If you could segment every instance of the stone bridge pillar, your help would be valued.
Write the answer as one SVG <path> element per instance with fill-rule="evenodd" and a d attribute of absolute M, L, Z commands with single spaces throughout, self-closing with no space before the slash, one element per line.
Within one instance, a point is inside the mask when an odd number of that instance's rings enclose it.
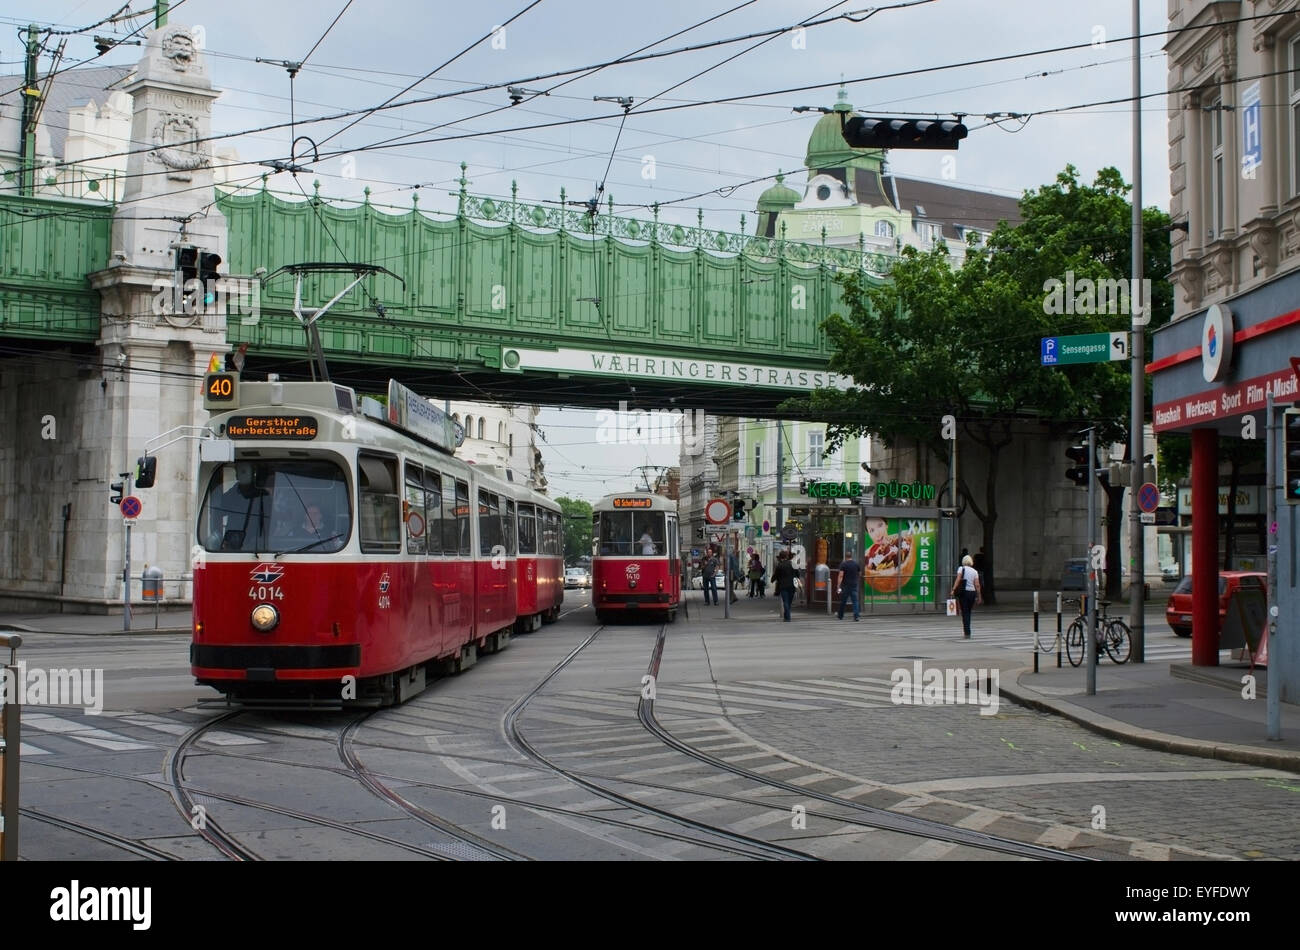
<path fill-rule="evenodd" d="M 213 355 L 226 353 L 226 292 L 185 297 L 176 286 L 176 247 L 183 244 L 227 258 L 227 223 L 215 203 L 210 144 L 212 102 L 220 95 L 211 85 L 206 62 L 187 27 L 173 23 L 151 33 L 134 79 L 126 88 L 134 102 L 132 141 L 155 146 L 129 156 L 126 191 L 114 217 L 109 267 L 89 276 L 102 301 L 99 347 L 105 378 L 90 385 L 100 406 L 98 432 L 83 432 L 102 468 L 103 489 L 122 472 L 133 470 L 148 441 L 178 426 L 205 425 L 208 414 L 202 408 L 201 377 Z M 176 581 L 189 571 L 198 448 L 191 439 L 159 450 L 156 486 L 135 491 L 144 508 L 133 529 L 132 572 L 137 578 L 146 563 L 164 569 L 167 599 L 189 599 L 190 586 Z M 94 524 L 68 544 L 75 561 L 85 567 L 68 593 L 120 603 L 124 529 L 121 516 L 104 493 L 81 507 Z M 132 600 L 140 596 L 140 583 L 133 581 Z"/>

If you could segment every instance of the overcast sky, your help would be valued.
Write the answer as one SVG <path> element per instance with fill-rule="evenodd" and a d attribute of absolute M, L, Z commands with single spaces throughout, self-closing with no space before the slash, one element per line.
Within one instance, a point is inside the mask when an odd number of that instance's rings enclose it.
<path fill-rule="evenodd" d="M 941 0 L 809 28 L 802 37 L 785 34 L 745 53 L 757 40 L 609 68 L 554 89 L 567 77 L 523 82 L 528 89 L 553 89 L 551 95 L 475 118 L 510 102 L 504 89 L 377 113 L 344 130 L 346 122 L 308 123 L 315 116 L 378 105 L 523 11 L 532 0 L 480 0 L 474 4 L 401 0 L 285 0 L 183 0 L 172 3 L 171 23 L 201 26 L 215 86 L 224 91 L 214 113 L 214 132 L 235 132 L 288 121 L 290 80 L 284 68 L 252 59 L 303 60 L 345 5 L 343 16 L 309 57 L 294 83 L 296 132 L 322 143 L 322 155 L 406 135 L 400 145 L 322 159 L 303 184 L 319 178 L 323 197 L 355 199 L 368 184 L 373 202 L 408 207 L 416 184 L 424 210 L 452 211 L 460 161 L 468 162 L 469 191 L 506 196 L 517 179 L 521 201 L 587 199 L 602 179 L 620 214 L 649 216 L 643 205 L 666 201 L 663 218 L 694 222 L 699 208 L 708 226 L 737 231 L 743 213 L 752 232 L 757 195 L 772 182 L 743 183 L 784 170 L 800 190 L 806 142 L 817 115 L 791 113 L 795 105 L 831 106 L 841 77 L 859 113 L 969 114 L 970 135 L 956 155 L 956 183 L 1009 195 L 1049 182 L 1069 162 L 1089 181 L 1099 168 L 1113 164 L 1131 181 L 1131 114 L 1128 102 L 996 122 L 983 118 L 990 113 L 1030 113 L 1131 96 L 1131 0 Z M 443 93 L 613 60 L 735 6 L 740 9 L 657 47 L 671 49 L 869 8 L 871 0 L 841 2 L 783 0 L 544 0 L 400 98 Z M 677 463 L 673 447 L 595 445 L 594 413 L 556 409 L 542 414 L 552 492 L 590 498 L 635 485 L 634 466 Z M 121 7 L 117 0 L 8 0 L 0 10 L 0 24 L 53 23 L 66 28 L 85 27 Z M 1143 204 L 1169 208 L 1165 97 L 1143 101 Z M 230 138 L 245 162 L 286 158 L 291 138 L 288 128 Z M 895 174 L 939 180 L 948 152 L 892 152 Z M 1143 40 L 1142 92 L 1166 89 L 1164 37 Z M 1143 5 L 1143 32 L 1166 29 L 1167 3 L 1149 0 Z M 592 96 L 632 96 L 635 103 L 619 135 L 618 105 L 593 102 Z M 889 78 L 874 77 L 1004 56 L 1004 61 Z M 90 37 L 72 36 L 66 53 L 71 60 L 95 55 Z M 132 64 L 140 49 L 121 46 L 97 62 Z M 18 37 L 5 29 L 0 62 L 19 60 Z M 537 130 L 536 124 L 604 115 L 603 120 Z M 1032 56 L 1022 54 L 1077 44 L 1080 50 Z M 281 173 L 270 187 L 292 191 L 294 182 Z M 677 87 L 682 81 L 737 54 L 737 58 Z M 690 105 L 733 96 L 751 97 L 733 103 Z M 755 95 L 816 84 L 820 90 Z M 640 110 L 682 105 L 690 107 L 649 115 Z"/>

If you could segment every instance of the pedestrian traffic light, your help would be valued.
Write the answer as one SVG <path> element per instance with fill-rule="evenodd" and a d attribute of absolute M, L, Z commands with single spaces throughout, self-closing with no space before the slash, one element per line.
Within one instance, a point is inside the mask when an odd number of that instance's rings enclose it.
<path fill-rule="evenodd" d="M 145 456 L 138 458 L 135 482 L 136 488 L 150 488 L 154 486 L 156 474 L 157 456 Z"/>
<path fill-rule="evenodd" d="M 855 148 L 944 149 L 957 149 L 959 141 L 967 136 L 967 127 L 959 121 L 949 121 L 918 119 L 879 118 L 855 116 L 844 122 L 842 130 L 843 137 L 847 144 Z"/>
<path fill-rule="evenodd" d="M 745 520 L 745 511 L 746 501 L 742 499 L 736 499 L 733 503 L 733 520 Z"/>
<path fill-rule="evenodd" d="M 216 300 L 216 288 L 219 277 L 217 269 L 223 259 L 216 253 L 200 252 L 198 256 L 198 279 L 202 282 L 204 289 L 204 306 L 214 305 Z"/>
<path fill-rule="evenodd" d="M 112 492 L 110 499 L 111 503 L 119 506 L 123 499 L 124 495 L 125 482 L 119 482 L 117 483 L 112 483 L 110 487 Z"/>
<path fill-rule="evenodd" d="M 1067 458 L 1077 463 L 1076 467 L 1069 468 L 1066 473 L 1066 478 L 1072 481 L 1077 485 L 1086 487 L 1089 482 L 1091 467 L 1091 461 L 1089 457 L 1089 449 L 1087 445 L 1076 445 L 1068 448 L 1066 452 Z"/>
<path fill-rule="evenodd" d="M 1290 409 L 1284 413 L 1284 484 L 1287 503 L 1300 505 L 1300 409 Z"/>

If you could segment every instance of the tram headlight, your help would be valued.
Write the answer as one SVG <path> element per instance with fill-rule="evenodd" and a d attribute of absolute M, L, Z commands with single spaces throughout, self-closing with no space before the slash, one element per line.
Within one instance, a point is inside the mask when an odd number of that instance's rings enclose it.
<path fill-rule="evenodd" d="M 261 632 L 270 632 L 278 625 L 279 617 L 278 612 L 275 607 L 269 604 L 260 604 L 251 611 L 250 620 L 255 629 Z"/>

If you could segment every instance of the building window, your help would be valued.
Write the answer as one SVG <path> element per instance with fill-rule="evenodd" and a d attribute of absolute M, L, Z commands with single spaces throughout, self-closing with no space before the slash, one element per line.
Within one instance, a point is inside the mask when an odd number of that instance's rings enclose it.
<path fill-rule="evenodd" d="M 1300 142 L 1300 37 L 1296 37 L 1289 42 L 1289 68 L 1288 91 L 1292 146 L 1290 150 L 1292 167 L 1291 176 L 1291 189 L 1293 195 L 1300 195 L 1300 151 L 1296 150 Z"/>
<path fill-rule="evenodd" d="M 484 418 L 480 416 L 478 420 L 477 435 L 478 439 L 483 440 L 485 431 L 485 423 Z"/>
<path fill-rule="evenodd" d="M 875 236 L 886 238 L 891 238 L 895 236 L 895 232 L 893 224 L 887 221 L 882 220 L 875 223 Z"/>
<path fill-rule="evenodd" d="M 513 458 L 513 433 L 510 433 L 508 437 L 508 457 Z"/>
<path fill-rule="evenodd" d="M 1210 107 L 1209 117 L 1211 154 L 1210 169 L 1210 213 L 1211 221 L 1209 238 L 1212 240 L 1220 238 L 1224 228 L 1224 160 L 1223 110 L 1221 99 L 1216 98 Z"/>
<path fill-rule="evenodd" d="M 501 443 L 505 442 L 505 423 L 502 421 L 498 421 L 498 435 L 497 442 Z"/>
<path fill-rule="evenodd" d="M 819 470 L 823 467 L 824 461 L 823 449 L 824 443 L 824 433 L 820 431 L 813 431 L 808 433 L 808 469 Z"/>
<path fill-rule="evenodd" d="M 761 475 L 762 461 L 762 443 L 760 442 L 755 444 L 754 449 L 754 460 L 753 475 L 756 477 Z"/>
<path fill-rule="evenodd" d="M 474 427 L 474 417 L 468 413 L 465 418 L 465 428 L 466 438 L 474 438 L 475 434 Z"/>

